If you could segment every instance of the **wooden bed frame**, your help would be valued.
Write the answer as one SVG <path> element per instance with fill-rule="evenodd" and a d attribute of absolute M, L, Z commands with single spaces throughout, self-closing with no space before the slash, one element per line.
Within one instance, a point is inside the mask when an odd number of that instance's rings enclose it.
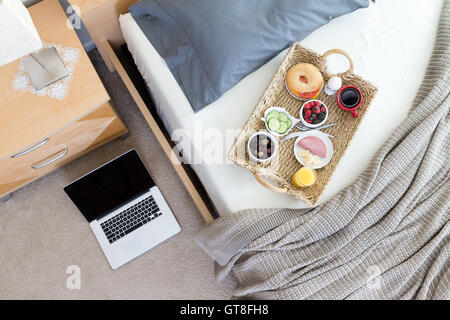
<path fill-rule="evenodd" d="M 121 61 L 121 48 L 125 43 L 119 24 L 119 18 L 120 14 L 128 13 L 128 8 L 137 0 L 69 0 L 70 4 L 76 6 L 80 9 L 81 18 L 103 59 L 111 72 L 116 71 L 121 78 L 141 112 L 186 189 L 192 198 L 204 220 L 208 223 L 219 216 L 217 212 L 209 198 L 203 186 L 191 167 L 181 163 L 178 157 L 173 150 L 173 144 L 163 125 L 155 112 L 151 112 L 152 106 L 148 99 L 143 98 L 143 90 L 140 91 L 136 88 L 142 88 L 136 85 L 136 79 L 130 76 L 130 72 L 127 72 L 126 64 Z M 139 73 L 139 81 L 143 80 Z M 133 62 L 133 68 L 137 69 Z"/>
<path fill-rule="evenodd" d="M 204 220 L 208 223 L 214 220 L 218 215 L 210 202 L 204 200 L 208 197 L 205 191 L 199 189 L 204 187 L 200 185 L 193 175 L 192 168 L 187 168 L 187 165 L 181 163 L 178 157 L 173 150 L 173 144 L 168 135 L 164 134 L 165 130 L 160 121 L 157 121 L 150 111 L 149 106 L 145 103 L 143 98 L 136 87 L 119 58 L 117 53 L 113 49 L 108 40 L 104 40 L 101 44 L 103 52 L 107 55 L 113 69 L 110 71 L 117 71 L 148 124 L 179 177 L 188 192 L 193 200 Z"/>

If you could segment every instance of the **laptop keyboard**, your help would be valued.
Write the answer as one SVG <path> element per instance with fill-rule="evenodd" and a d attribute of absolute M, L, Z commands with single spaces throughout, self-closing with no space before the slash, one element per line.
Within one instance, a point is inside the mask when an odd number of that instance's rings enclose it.
<path fill-rule="evenodd" d="M 157 218 L 162 214 L 153 197 L 154 196 L 149 196 L 138 203 L 100 224 L 110 244 L 114 242 L 147 223 Z"/>

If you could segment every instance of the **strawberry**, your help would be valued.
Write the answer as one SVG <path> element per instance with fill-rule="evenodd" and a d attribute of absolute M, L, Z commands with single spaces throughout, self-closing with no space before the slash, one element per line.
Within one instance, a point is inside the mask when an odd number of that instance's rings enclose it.
<path fill-rule="evenodd" d="M 312 107 L 308 104 L 310 103 L 306 104 L 305 103 L 304 110 L 307 110 L 311 108 Z"/>
<path fill-rule="evenodd" d="M 310 101 L 312 102 L 309 102 L 310 107 L 313 108 L 315 106 L 315 102 L 314 101 Z"/>
<path fill-rule="evenodd" d="M 325 107 L 323 105 L 320 107 L 320 111 L 325 113 L 326 111 Z"/>
<path fill-rule="evenodd" d="M 314 101 L 314 105 L 318 107 L 322 104 L 318 101 Z"/>
<path fill-rule="evenodd" d="M 306 122 L 311 124 L 313 122 L 311 120 L 307 119 L 305 120 Z"/>
<path fill-rule="evenodd" d="M 303 115 L 307 118 L 311 116 L 311 110 L 306 110 L 305 114 Z"/>
<path fill-rule="evenodd" d="M 316 114 L 320 112 L 320 108 L 318 106 L 314 106 L 312 109 L 312 112 Z"/>

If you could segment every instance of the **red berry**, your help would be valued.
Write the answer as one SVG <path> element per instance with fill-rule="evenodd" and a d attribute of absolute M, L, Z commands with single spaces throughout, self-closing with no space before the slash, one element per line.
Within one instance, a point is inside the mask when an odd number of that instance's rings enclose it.
<path fill-rule="evenodd" d="M 316 106 L 315 105 L 312 109 L 312 113 L 313 112 L 316 114 L 320 112 L 320 108 Z"/>
<path fill-rule="evenodd" d="M 304 110 L 307 110 L 311 108 L 312 107 L 308 104 L 310 103 L 304 105 Z"/>
<path fill-rule="evenodd" d="M 314 101 L 314 105 L 318 107 L 322 104 L 318 101 Z"/>
<path fill-rule="evenodd" d="M 322 105 L 320 108 L 321 113 L 322 112 L 326 112 L 326 110 L 324 106 Z"/>
<path fill-rule="evenodd" d="M 315 106 L 315 102 L 313 101 L 312 100 L 309 104 L 311 108 Z"/>
<path fill-rule="evenodd" d="M 312 123 L 312 121 L 308 119 L 304 120 L 308 123 Z"/>
<path fill-rule="evenodd" d="M 307 110 L 305 113 L 305 117 L 307 117 L 311 116 L 311 110 Z"/>

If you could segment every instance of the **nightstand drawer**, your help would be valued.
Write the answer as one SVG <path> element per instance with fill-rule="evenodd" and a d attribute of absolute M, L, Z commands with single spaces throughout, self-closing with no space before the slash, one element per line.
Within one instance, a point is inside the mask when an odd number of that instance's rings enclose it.
<path fill-rule="evenodd" d="M 11 157 L 0 161 L 0 197 L 13 191 L 25 184 L 30 182 L 48 173 L 61 166 L 70 160 L 109 140 L 126 132 L 126 129 L 109 104 L 109 102 L 81 119 L 69 124 L 50 136 L 45 138 L 28 148 L 17 153 Z"/>

